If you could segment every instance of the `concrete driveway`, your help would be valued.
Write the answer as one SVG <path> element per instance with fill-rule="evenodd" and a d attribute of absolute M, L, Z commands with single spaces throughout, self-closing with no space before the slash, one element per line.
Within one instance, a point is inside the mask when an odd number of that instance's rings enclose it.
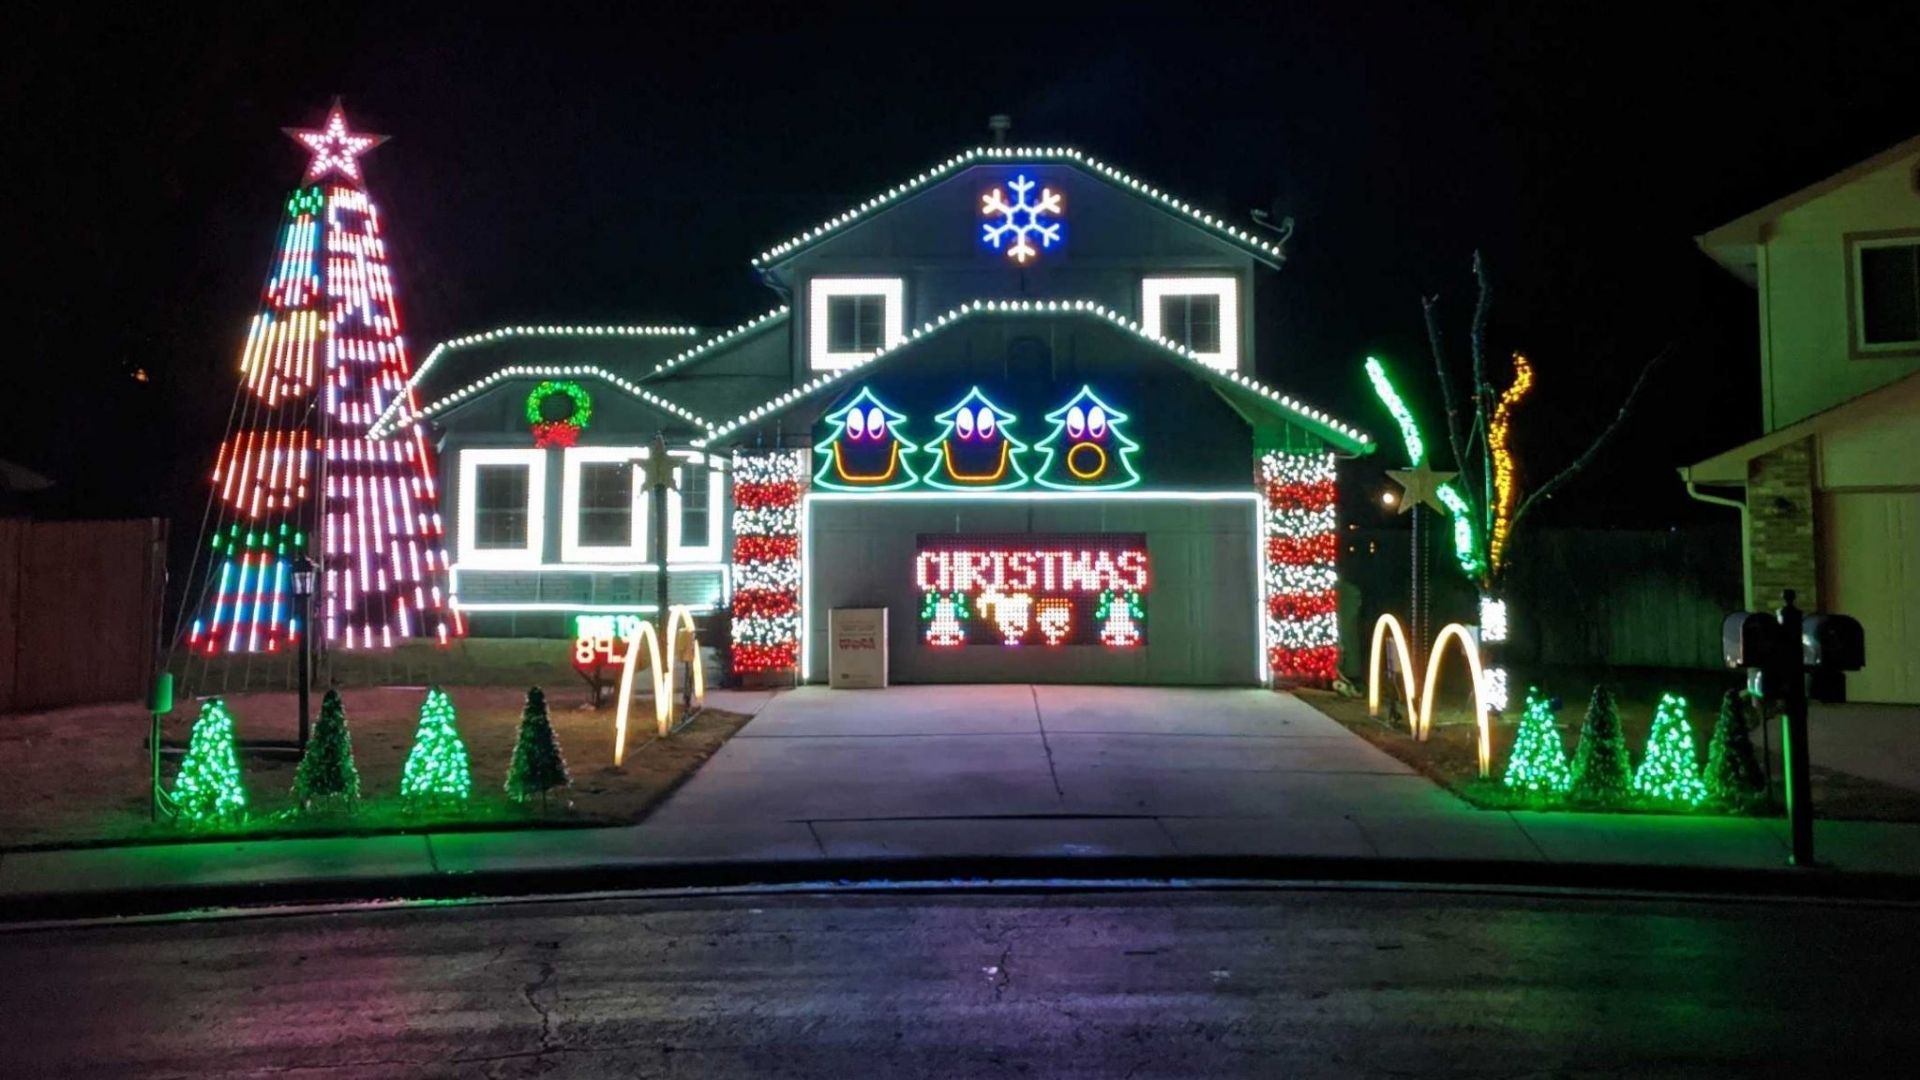
<path fill-rule="evenodd" d="M 1506 816 L 1480 814 L 1291 696 L 1258 690 L 1012 685 L 902 686 L 878 692 L 807 687 L 779 694 L 649 819 L 647 825 L 709 829 L 803 822 L 827 856 L 1087 853 L 1174 854 L 1418 855 L 1425 835 L 1440 827 L 1479 858 L 1537 858 L 1540 854 Z"/>

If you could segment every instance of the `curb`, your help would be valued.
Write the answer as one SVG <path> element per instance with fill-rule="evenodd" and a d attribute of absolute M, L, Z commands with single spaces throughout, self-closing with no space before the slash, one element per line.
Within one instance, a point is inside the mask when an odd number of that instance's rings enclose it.
<path fill-rule="evenodd" d="M 166 915 L 191 917 L 256 909 L 381 902 L 468 902 L 664 890 L 741 890 L 779 888 L 826 892 L 902 888 L 955 893 L 1008 890 L 1058 892 L 1104 887 L 1146 889 L 1380 886 L 1552 890 L 1659 899 L 1860 901 L 1904 904 L 1920 902 L 1920 877 L 1820 869 L 1722 869 L 1652 865 L 1250 856 L 1000 856 L 953 859 L 922 857 L 788 861 L 710 861 L 606 865 L 240 884 L 193 885 L 140 890 L 23 894 L 0 898 L 0 923 L 17 924 Z"/>

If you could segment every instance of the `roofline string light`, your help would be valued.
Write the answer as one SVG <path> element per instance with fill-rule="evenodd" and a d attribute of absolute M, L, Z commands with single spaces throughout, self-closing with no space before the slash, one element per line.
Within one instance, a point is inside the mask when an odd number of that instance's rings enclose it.
<path fill-rule="evenodd" d="M 687 409 L 645 389 L 634 382 L 596 365 L 514 365 L 492 373 L 488 376 L 418 409 L 414 414 L 397 421 L 389 428 L 383 419 L 370 433 L 372 437 L 383 437 L 413 425 L 496 385 L 512 379 L 575 379 L 587 377 L 598 378 L 660 410 L 688 421 L 711 432 L 715 429 L 711 422 Z"/>
<path fill-rule="evenodd" d="M 1191 350 L 1169 339 L 1147 335 L 1141 324 L 1091 300 L 976 300 L 956 307 L 910 331 L 902 341 L 875 351 L 871 356 L 850 367 L 824 373 L 714 428 L 704 438 L 693 440 L 696 448 L 708 445 L 841 380 L 956 323 L 981 314 L 1078 314 L 1099 318 L 1169 352 L 1207 376 L 1262 395 L 1360 453 L 1370 453 L 1375 445 L 1369 435 L 1247 375 L 1210 367 Z"/>
<path fill-rule="evenodd" d="M 1120 187 L 1146 197 L 1254 253 L 1257 257 L 1277 264 L 1286 258 L 1282 247 L 1161 191 L 1117 168 L 1071 147 L 975 147 L 918 174 L 912 179 L 891 188 L 826 221 L 760 253 L 751 263 L 759 269 L 900 200 L 906 196 L 974 164 L 1017 160 L 1065 162 L 1081 168 Z"/>

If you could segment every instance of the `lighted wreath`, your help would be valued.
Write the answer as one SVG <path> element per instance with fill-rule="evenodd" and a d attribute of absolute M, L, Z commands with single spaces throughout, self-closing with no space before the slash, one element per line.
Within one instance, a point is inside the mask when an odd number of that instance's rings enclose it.
<path fill-rule="evenodd" d="M 584 388 L 572 381 L 549 380 L 539 383 L 528 396 L 525 408 L 526 417 L 532 428 L 536 446 L 573 446 L 581 433 L 589 426 L 592 412 L 592 398 Z"/>

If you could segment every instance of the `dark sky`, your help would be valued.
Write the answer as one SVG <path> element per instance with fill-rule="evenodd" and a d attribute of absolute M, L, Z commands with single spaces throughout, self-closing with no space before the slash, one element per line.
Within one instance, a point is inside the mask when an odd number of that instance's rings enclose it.
<path fill-rule="evenodd" d="M 394 136 L 366 162 L 397 262 L 400 301 L 416 361 L 440 338 L 512 321 L 668 321 L 727 326 L 774 303 L 747 265 L 752 254 L 985 137 L 985 117 L 1010 112 L 1017 142 L 1073 144 L 1229 217 L 1267 206 L 1298 219 L 1293 260 L 1261 283 L 1261 374 L 1392 440 L 1391 424 L 1366 395 L 1360 361 L 1371 350 L 1421 378 L 1409 390 L 1433 403 L 1418 297 L 1439 292 L 1459 343 L 1471 308 L 1470 252 L 1485 250 L 1496 280 L 1492 343 L 1532 355 L 1541 385 L 1519 422 L 1523 467 L 1538 481 L 1603 424 L 1645 358 L 1674 338 L 1683 342 L 1623 441 L 1550 510 L 1549 520 L 1646 525 L 1698 518 L 1670 470 L 1758 433 L 1754 296 L 1696 252 L 1691 237 L 1920 131 L 1920 5 L 1508 5 L 1274 4 L 1261 16 L 1207 24 L 1102 12 L 1032 25 L 1011 5 L 953 5 L 939 21 L 832 20 L 811 8 L 699 22 L 530 4 L 501 19 L 466 4 L 441 17 L 365 12 L 343 5 L 251 5 L 235 15 L 50 13 L 12 27 L 4 106 L 10 205 L 0 219 L 16 327 L 6 365 L 16 392 L 0 452 L 63 483 L 50 511 L 84 515 L 165 514 L 192 530 L 233 389 L 237 351 L 272 253 L 282 204 L 305 160 L 279 127 L 315 124 L 338 92 L 356 126 Z"/>

